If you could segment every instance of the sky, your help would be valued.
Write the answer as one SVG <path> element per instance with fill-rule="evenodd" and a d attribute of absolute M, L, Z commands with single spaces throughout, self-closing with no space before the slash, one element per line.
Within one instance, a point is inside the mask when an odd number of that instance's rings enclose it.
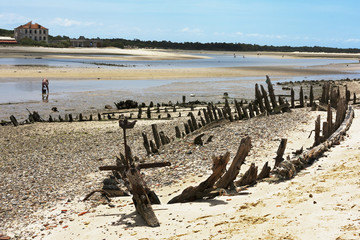
<path fill-rule="evenodd" d="M 76 38 L 83 36 L 90 38 L 116 38 L 181 42 L 200 42 L 204 43 L 213 42 L 241 43 L 280 46 L 319 46 L 345 48 L 360 48 L 360 0 L 354 0 L 216 0 L 103 0 L 99 1 L 91 0 L 60 0 L 56 1 L 42 0 L 1 0 L 0 15 L 0 28 L 7 29 L 13 29 L 30 21 L 37 23 L 49 29 L 49 34 L 53 36 L 61 35 Z"/>

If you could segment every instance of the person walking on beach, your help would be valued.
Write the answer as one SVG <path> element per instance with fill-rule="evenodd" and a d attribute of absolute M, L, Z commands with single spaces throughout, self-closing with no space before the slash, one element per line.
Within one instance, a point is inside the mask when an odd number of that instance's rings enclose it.
<path fill-rule="evenodd" d="M 48 79 L 44 78 L 42 81 L 42 94 L 49 94 L 49 83 Z"/>

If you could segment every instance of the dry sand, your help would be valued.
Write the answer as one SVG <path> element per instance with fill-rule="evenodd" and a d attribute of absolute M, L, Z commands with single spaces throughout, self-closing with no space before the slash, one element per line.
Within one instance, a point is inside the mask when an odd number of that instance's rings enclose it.
<path fill-rule="evenodd" d="M 346 138 L 341 144 L 333 148 L 311 166 L 299 173 L 294 179 L 274 184 L 262 182 L 246 190 L 239 196 L 222 196 L 214 199 L 187 203 L 169 205 L 165 203 L 188 186 L 197 184 L 208 176 L 210 168 L 209 160 L 201 169 L 208 167 L 208 172 L 193 171 L 190 175 L 179 176 L 179 181 L 167 186 L 156 187 L 156 182 L 151 184 L 161 199 L 162 204 L 152 206 L 162 226 L 155 228 L 148 227 L 136 213 L 130 197 L 114 198 L 110 205 L 106 204 L 100 205 L 99 198 L 95 196 L 89 202 L 82 202 L 83 194 L 72 198 L 64 197 L 53 203 L 46 203 L 43 209 L 31 216 L 29 226 L 15 220 L 10 226 L 12 230 L 6 234 L 15 234 L 23 238 L 44 239 L 310 239 L 358 239 L 360 230 L 359 179 L 360 164 L 358 160 L 360 156 L 359 142 L 360 120 L 355 118 Z M 285 156 L 301 146 L 310 147 L 313 140 L 308 138 L 309 132 L 314 128 L 313 124 L 318 112 L 302 112 L 301 108 L 294 113 L 226 124 L 213 132 L 225 137 L 231 132 L 236 133 L 243 125 L 251 131 L 255 124 L 264 121 L 272 125 L 271 130 L 275 130 L 282 118 L 295 120 L 302 116 L 306 116 L 296 128 L 283 126 L 287 131 L 275 131 L 273 136 L 265 136 L 267 143 L 255 142 L 247 164 L 241 168 L 246 171 L 251 161 L 263 161 L 275 155 L 279 138 L 288 137 L 288 145 Z M 49 136 L 67 131 L 67 138 L 71 139 L 84 132 L 94 134 L 93 130 L 104 132 L 114 132 L 115 123 L 94 123 L 65 124 L 61 130 L 50 125 L 39 128 L 28 126 L 34 129 L 26 135 L 30 137 L 39 133 L 37 129 L 46 128 Z M 221 139 L 215 139 L 214 145 L 193 149 L 190 143 L 192 136 L 184 140 L 184 144 L 192 149 L 193 155 L 183 158 L 180 162 L 193 157 L 209 148 L 223 153 L 226 149 Z M 95 187 L 90 184 L 100 181 L 98 172 L 83 177 L 81 181 L 89 188 L 88 192 Z M 172 158 L 169 154 L 178 152 L 172 143 L 160 156 Z M 61 141 L 68 145 L 66 138 L 52 140 Z M 138 123 L 143 127 L 149 124 L 145 121 Z M 233 144 L 227 138 L 223 139 L 234 148 Z M 170 172 L 183 171 L 174 167 Z M 359 114 L 360 110 L 356 109 L 355 116 Z M 185 151 L 179 142 L 181 151 Z M 236 148 L 231 151 L 233 157 Z M 105 165 L 103 161 L 98 165 Z M 163 176 L 166 172 L 160 172 Z"/>

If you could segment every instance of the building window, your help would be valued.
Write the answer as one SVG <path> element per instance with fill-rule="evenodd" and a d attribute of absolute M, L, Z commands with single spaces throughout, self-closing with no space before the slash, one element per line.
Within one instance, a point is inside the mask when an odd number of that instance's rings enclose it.
<path fill-rule="evenodd" d="M 46 37 L 43 37 L 43 40 L 46 41 Z"/>
<path fill-rule="evenodd" d="M 27 34 L 27 29 L 25 29 L 25 34 Z"/>
<path fill-rule="evenodd" d="M 30 35 L 32 32 L 31 28 L 29 31 Z"/>
<path fill-rule="evenodd" d="M 34 38 L 35 42 L 37 39 L 36 35 Z M 36 31 L 36 30 L 35 29 L 35 31 Z"/>
<path fill-rule="evenodd" d="M 37 30 L 34 30 L 35 35 L 37 32 Z"/>

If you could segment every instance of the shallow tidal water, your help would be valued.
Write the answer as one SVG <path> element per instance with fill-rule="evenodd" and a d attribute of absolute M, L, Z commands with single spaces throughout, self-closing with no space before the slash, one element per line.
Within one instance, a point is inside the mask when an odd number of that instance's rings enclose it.
<path fill-rule="evenodd" d="M 69 113 L 82 113 L 99 109 L 104 109 L 106 103 L 115 107 L 114 102 L 129 99 L 147 103 L 151 101 L 158 103 L 171 101 L 175 103 L 182 100 L 182 96 L 186 96 L 187 101 L 197 100 L 204 101 L 221 101 L 224 93 L 228 93 L 230 98 L 247 99 L 254 99 L 254 83 L 265 84 L 265 76 L 262 78 L 256 77 L 202 78 L 185 79 L 145 80 L 82 80 L 50 79 L 50 96 L 41 96 L 41 79 L 30 79 L 26 82 L 22 81 L 0 81 L 0 120 L 7 120 L 12 114 L 20 118 L 26 119 L 28 113 L 26 109 L 39 112 L 46 115 L 51 114 L 51 107 L 57 107 L 62 114 Z M 121 61 L 126 65 L 132 65 L 136 64 L 136 68 L 172 68 L 195 67 L 230 67 L 242 65 L 243 66 L 264 66 L 282 64 L 302 66 L 324 65 L 334 63 L 354 63 L 356 60 L 322 59 L 289 59 L 262 57 L 243 58 L 239 55 L 235 58 L 231 55 L 211 55 L 210 59 L 177 60 L 167 61 Z M 335 80 L 345 78 L 359 78 L 360 74 L 355 73 L 346 75 L 331 75 L 288 77 L 271 76 L 272 82 L 283 81 L 291 81 L 331 79 Z M 52 66 L 52 60 L 44 59 L 18 59 L 11 61 L 0 59 L 0 64 L 6 64 L 15 65 L 19 63 L 27 65 L 47 65 Z M 53 61 L 58 68 L 63 64 L 69 64 L 73 67 L 77 67 L 82 64 L 80 59 L 73 60 Z M 288 94 L 277 87 L 275 91 L 280 94 Z"/>

